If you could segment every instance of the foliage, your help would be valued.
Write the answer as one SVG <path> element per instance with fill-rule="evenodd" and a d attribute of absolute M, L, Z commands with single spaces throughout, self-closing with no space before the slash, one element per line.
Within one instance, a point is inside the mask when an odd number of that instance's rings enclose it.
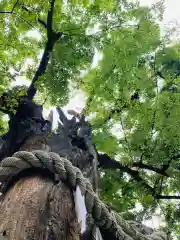
<path fill-rule="evenodd" d="M 159 20 L 161 21 L 164 7 L 162 0 L 150 8 L 138 6 L 139 4 L 124 0 L 118 1 L 79 0 L 75 1 L 56 1 L 53 19 L 53 30 L 62 33 L 62 38 L 57 41 L 51 54 L 45 74 L 39 77 L 36 86 L 38 90 L 35 99 L 46 100 L 52 105 L 64 104 L 68 102 L 69 84 L 72 84 L 85 93 L 87 100 L 84 113 L 92 117 L 91 122 L 93 130 L 93 139 L 98 151 L 108 154 L 111 158 L 116 160 L 128 169 L 138 172 L 138 177 L 142 178 L 149 188 L 147 188 L 138 180 L 137 175 L 132 175 L 121 168 L 114 170 L 102 170 L 100 186 L 101 190 L 101 198 L 119 211 L 139 220 L 148 219 L 160 208 L 168 224 L 169 231 L 173 231 L 177 237 L 179 233 L 179 208 L 178 201 L 159 199 L 158 195 L 165 196 L 178 195 L 179 190 L 180 166 L 179 156 L 180 112 L 180 48 L 179 44 L 166 46 L 168 39 L 161 36 Z M 20 75 L 31 81 L 39 64 L 43 50 L 47 42 L 46 29 L 42 23 L 46 18 L 50 7 L 49 2 L 29 0 L 13 5 L 17 2 L 4 0 L 0 2 L 0 27 L 0 93 L 11 88 L 15 76 Z M 103 56 L 96 67 L 92 67 L 93 56 L 98 50 Z M 20 91 L 13 90 L 13 96 L 10 100 L 10 104 L 14 109 L 13 100 L 20 96 Z M 137 203 L 141 203 L 141 210 L 134 209 Z M 0 118 L 1 125 L 4 126 L 1 115 Z M 27 59 L 31 59 L 29 65 Z"/>

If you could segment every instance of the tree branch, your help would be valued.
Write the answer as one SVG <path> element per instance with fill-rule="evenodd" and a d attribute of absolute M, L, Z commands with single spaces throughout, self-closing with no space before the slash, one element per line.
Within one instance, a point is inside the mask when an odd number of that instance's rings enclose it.
<path fill-rule="evenodd" d="M 0 13 L 7 14 L 13 14 L 14 10 L 17 5 L 19 1 L 20 0 L 17 0 L 14 5 L 11 11 L 0 11 Z"/>
<path fill-rule="evenodd" d="M 137 167 L 141 169 L 146 169 L 160 174 L 164 176 L 167 176 L 168 178 L 168 174 L 165 172 L 161 170 L 163 169 L 157 168 L 157 167 L 142 163 L 143 162 L 134 162 L 132 166 L 135 167 Z"/>
<path fill-rule="evenodd" d="M 41 76 L 45 73 L 48 63 L 50 57 L 50 53 L 51 53 L 55 44 L 58 40 L 62 36 L 63 32 L 57 32 L 59 33 L 54 32 L 52 27 L 53 25 L 53 16 L 54 10 L 55 0 L 51 0 L 50 3 L 50 8 L 48 12 L 47 20 L 47 24 L 43 21 L 41 19 L 37 20 L 47 29 L 47 39 L 48 39 L 46 43 L 43 55 L 37 70 L 32 80 L 31 84 L 28 89 L 27 94 L 29 100 L 32 100 L 37 91 L 35 85 L 35 84 L 40 76 Z M 28 12 L 30 11 L 25 7 L 23 5 L 23 9 Z M 13 12 L 8 12 L 2 11 L 4 12 L 0 12 L 1 13 L 6 13 L 13 14 Z M 22 19 L 28 23 L 28 22 L 21 17 L 19 16 Z M 18 2 L 18 0 L 16 3 L 17 6 Z"/>
<path fill-rule="evenodd" d="M 47 24 L 41 20 L 39 18 L 39 22 L 47 29 L 47 41 L 45 47 L 44 52 L 37 70 L 32 80 L 31 84 L 28 89 L 27 94 L 28 99 L 31 100 L 32 100 L 37 91 L 35 85 L 35 84 L 40 76 L 42 76 L 45 72 L 49 62 L 50 54 L 52 51 L 55 44 L 61 37 L 63 33 L 64 32 L 54 32 L 52 27 L 53 25 L 53 17 L 55 0 L 51 0 L 53 1 L 50 1 L 50 8 L 48 12 L 47 20 Z M 4 12 L 0 12 L 1 13 L 6 13 L 13 14 L 12 12 L 8 12 L 2 11 Z M 22 8 L 26 11 L 29 11 L 26 7 Z M 28 23 L 26 20 L 19 16 L 22 19 Z M 16 6 L 18 3 L 19 2 L 16 2 Z"/>
<path fill-rule="evenodd" d="M 38 22 L 43 26 L 45 27 L 43 28 L 47 28 L 47 24 L 42 20 L 39 18 L 38 17 Z"/>
<path fill-rule="evenodd" d="M 15 8 L 17 5 L 19 1 L 20 0 L 17 0 L 12 9 L 11 13 L 13 13 Z"/>
<path fill-rule="evenodd" d="M 32 28 L 36 29 L 37 31 L 39 30 L 35 27 L 29 22 L 25 19 L 16 13 L 11 11 L 0 11 L 0 14 L 7 14 L 14 15 L 21 19 L 22 20 L 28 25 Z"/>
<path fill-rule="evenodd" d="M 47 34 L 50 35 L 51 35 L 52 31 L 53 31 L 52 27 L 53 19 L 54 8 L 55 0 L 51 0 L 50 4 L 50 8 L 48 12 L 47 21 Z"/>
<path fill-rule="evenodd" d="M 40 24 L 45 28 L 47 28 L 47 24 L 41 19 L 39 18 L 37 19 Z M 28 8 L 21 4 L 19 4 L 22 8 L 22 9 L 30 14 L 31 14 L 31 12 Z"/>
<path fill-rule="evenodd" d="M 101 167 L 105 169 L 114 169 L 127 170 L 128 167 L 123 165 L 120 163 L 112 159 L 106 154 L 98 154 L 98 160 L 99 162 Z M 162 171 L 163 170 L 156 167 L 149 165 L 137 162 L 136 162 L 131 166 L 136 167 L 137 167 L 141 169 L 146 169 L 152 171 L 153 171 L 160 174 L 164 176 L 167 176 L 168 178 L 168 175 Z"/>
<path fill-rule="evenodd" d="M 180 200 L 180 196 L 168 196 L 162 195 L 158 195 L 154 197 L 157 199 L 162 199 L 167 200 L 165 199 L 169 200 L 173 200 L 172 199 L 176 200 Z"/>
<path fill-rule="evenodd" d="M 60 38 L 62 36 L 63 32 L 59 32 L 57 33 L 53 31 L 52 27 L 54 8 L 55 0 L 52 0 L 50 4 L 50 8 L 48 12 L 47 21 L 47 40 L 44 52 L 38 68 L 32 80 L 31 85 L 30 84 L 27 94 L 28 96 L 29 97 L 27 98 L 32 100 L 37 91 L 35 85 L 35 84 L 40 76 L 42 76 L 45 72 L 49 62 L 50 54 L 52 51 L 55 44 Z"/>
<path fill-rule="evenodd" d="M 112 159 L 106 154 L 98 154 L 98 161 L 100 165 L 103 169 L 110 169 L 108 168 L 115 169 L 119 169 L 120 171 L 128 173 L 131 177 L 139 183 L 141 183 L 147 190 L 153 194 L 154 193 L 154 189 L 144 181 L 144 179 L 140 176 L 138 171 L 133 170 L 126 166 L 125 166 L 118 162 Z"/>
<path fill-rule="evenodd" d="M 180 196 L 167 196 L 158 194 L 156 195 L 155 189 L 145 182 L 145 180 L 140 176 L 138 171 L 133 170 L 126 166 L 125 166 L 118 162 L 112 159 L 106 154 L 98 154 L 98 160 L 101 168 L 102 167 L 104 169 L 118 169 L 123 172 L 128 173 L 136 182 L 141 183 L 143 187 L 152 194 L 153 197 L 158 200 L 162 199 L 163 200 L 167 199 L 171 200 L 172 199 L 176 200 L 180 199 Z M 165 173 L 161 173 L 161 169 L 144 164 L 140 164 L 142 165 L 137 167 L 147 169 L 161 174 L 164 176 L 168 176 L 163 174 Z M 135 163 L 136 166 L 139 163 Z"/>
<path fill-rule="evenodd" d="M 0 14 L 12 14 L 12 12 L 10 11 L 0 11 Z"/>

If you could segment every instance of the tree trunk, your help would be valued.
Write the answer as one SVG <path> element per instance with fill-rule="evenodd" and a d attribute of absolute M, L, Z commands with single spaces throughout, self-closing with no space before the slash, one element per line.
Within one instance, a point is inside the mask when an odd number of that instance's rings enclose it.
<path fill-rule="evenodd" d="M 74 203 L 73 193 L 65 183 L 55 181 L 53 175 L 45 169 L 30 169 L 19 174 L 14 178 L 8 181 L 8 185 L 7 190 L 0 200 L 0 233 L 7 236 L 10 239 L 16 240 L 27 239 L 62 239 L 80 239 L 80 226 L 77 221 Z M 83 136 L 78 136 L 78 131 L 79 127 L 86 129 L 85 134 L 89 133 L 88 127 L 85 121 L 78 122 L 74 117 L 69 121 L 59 108 L 59 115 L 62 124 L 59 124 L 56 132 L 52 132 L 52 123 L 53 117 L 51 113 L 47 121 L 42 117 L 42 107 L 24 97 L 19 100 L 19 104 L 15 115 L 10 117 L 9 126 L 9 131 L 5 134 L 1 136 L 0 147 L 0 162 L 4 157 L 11 156 L 14 152 L 21 151 L 28 151 L 39 150 L 55 152 L 71 161 L 74 166 L 78 167 L 91 182 L 94 178 L 93 167 L 93 157 L 87 147 Z"/>
<path fill-rule="evenodd" d="M 32 168 L 28 176 L 22 178 L 13 184 L 2 198 L 0 206 L 0 232 L 11 240 L 32 239 L 42 240 L 49 239 L 62 239 L 74 240 L 80 238 L 80 227 L 77 221 L 74 205 L 73 195 L 70 189 L 62 182 L 55 183 L 50 177 L 44 174 L 33 172 Z M 40 137 L 34 137 L 27 140 L 20 150 L 26 150 L 31 151 L 37 149 L 47 150 L 48 148 L 45 143 L 44 138 Z"/>

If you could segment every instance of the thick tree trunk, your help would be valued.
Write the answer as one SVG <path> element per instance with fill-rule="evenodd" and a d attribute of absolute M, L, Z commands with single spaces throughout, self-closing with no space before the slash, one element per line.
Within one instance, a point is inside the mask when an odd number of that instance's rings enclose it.
<path fill-rule="evenodd" d="M 27 239 L 62 239 L 80 239 L 80 226 L 77 221 L 74 204 L 73 193 L 66 184 L 61 182 L 57 183 L 54 180 L 54 176 L 48 172 L 42 169 L 31 169 L 20 174 L 9 183 L 8 190 L 0 199 L 0 233 L 7 236 L 10 239 L 16 240 Z M 94 174 L 93 156 L 86 145 L 86 142 L 83 136 L 78 136 L 78 131 L 79 127 L 86 130 L 85 135 L 89 134 L 89 126 L 85 120 L 77 121 L 74 117 L 69 121 L 59 108 L 59 116 L 61 121 L 56 132 L 51 131 L 53 117 L 51 113 L 47 121 L 42 117 L 42 107 L 25 98 L 20 99 L 18 108 L 16 114 L 11 117 L 9 123 L 9 131 L 5 134 L 1 136 L 0 147 L 0 161 L 5 157 L 10 156 L 17 151 L 27 151 L 40 150 L 56 152 L 62 157 L 66 157 L 71 161 L 74 166 L 78 167 L 93 184 Z"/>
<path fill-rule="evenodd" d="M 48 177 L 46 177 L 42 174 L 35 174 L 35 173 L 27 177 L 22 178 L 12 186 L 1 200 L 0 209 L 0 232 L 8 237 L 8 239 L 14 240 L 29 239 L 39 240 L 52 239 L 65 239 L 72 240 L 79 239 L 80 235 L 80 227 L 77 221 L 74 205 L 73 195 L 69 188 L 63 182 L 56 183 Z M 35 137 L 28 140 L 21 149 L 30 151 L 36 149 L 48 149 L 43 138 Z"/>

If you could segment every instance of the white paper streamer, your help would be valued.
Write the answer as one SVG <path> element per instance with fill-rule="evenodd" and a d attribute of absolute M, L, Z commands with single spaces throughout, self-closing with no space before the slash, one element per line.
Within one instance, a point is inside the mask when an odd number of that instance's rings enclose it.
<path fill-rule="evenodd" d="M 96 240 L 103 240 L 102 236 L 98 227 L 96 227 Z"/>
<path fill-rule="evenodd" d="M 86 218 L 87 212 L 85 204 L 84 196 L 82 196 L 79 186 L 78 187 L 77 185 L 76 190 L 74 193 L 75 206 L 75 210 L 77 215 L 78 221 L 81 225 L 81 234 L 85 232 L 86 228 Z"/>

